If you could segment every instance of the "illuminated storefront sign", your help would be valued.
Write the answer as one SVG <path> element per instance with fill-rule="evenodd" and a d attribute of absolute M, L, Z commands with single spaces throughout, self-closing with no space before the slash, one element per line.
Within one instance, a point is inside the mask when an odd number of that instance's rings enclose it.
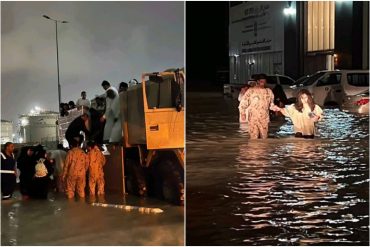
<path fill-rule="evenodd" d="M 307 4 L 307 52 L 334 50 L 334 43 L 335 13 L 335 1 L 309 1 Z"/>

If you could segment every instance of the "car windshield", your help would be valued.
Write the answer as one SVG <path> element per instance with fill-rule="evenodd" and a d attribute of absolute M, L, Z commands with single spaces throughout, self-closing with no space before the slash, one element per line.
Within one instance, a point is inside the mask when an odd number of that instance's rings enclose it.
<path fill-rule="evenodd" d="M 303 84 L 305 80 L 309 79 L 311 77 L 308 75 L 301 77 L 297 80 L 295 81 L 293 85 L 298 85 Z"/>
<path fill-rule="evenodd" d="M 303 86 L 307 86 L 311 85 L 316 81 L 322 76 L 326 73 L 324 72 L 316 72 L 318 73 L 314 74 L 311 76 L 301 84 L 303 84 Z"/>

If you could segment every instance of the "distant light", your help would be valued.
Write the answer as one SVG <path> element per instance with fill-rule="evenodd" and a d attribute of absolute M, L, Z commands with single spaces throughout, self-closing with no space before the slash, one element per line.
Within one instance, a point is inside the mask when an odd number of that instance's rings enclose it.
<path fill-rule="evenodd" d="M 30 113 L 33 114 L 35 113 L 35 110 L 31 109 Z"/>
<path fill-rule="evenodd" d="M 37 111 L 41 111 L 41 108 L 37 106 L 35 106 L 35 110 Z"/>
<path fill-rule="evenodd" d="M 15 134 L 12 134 L 13 139 L 15 136 Z"/>
<path fill-rule="evenodd" d="M 23 143 L 23 138 L 21 136 L 19 139 L 19 143 Z"/>
<path fill-rule="evenodd" d="M 25 126 L 29 124 L 29 121 L 26 119 L 22 119 L 21 122 L 21 126 Z"/>
<path fill-rule="evenodd" d="M 235 56 L 236 58 L 240 56 L 238 54 L 234 54 L 234 58 Z"/>
<path fill-rule="evenodd" d="M 284 8 L 284 15 L 288 16 L 291 15 L 295 15 L 296 13 L 296 9 L 292 7 L 288 7 L 290 8 Z"/>

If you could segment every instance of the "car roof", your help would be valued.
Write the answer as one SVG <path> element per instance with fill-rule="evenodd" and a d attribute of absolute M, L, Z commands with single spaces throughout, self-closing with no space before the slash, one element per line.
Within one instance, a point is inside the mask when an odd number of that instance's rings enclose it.
<path fill-rule="evenodd" d="M 369 73 L 369 70 L 349 70 L 345 69 L 347 70 L 324 70 L 318 71 L 315 73 L 324 72 L 337 72 L 352 73 Z"/>

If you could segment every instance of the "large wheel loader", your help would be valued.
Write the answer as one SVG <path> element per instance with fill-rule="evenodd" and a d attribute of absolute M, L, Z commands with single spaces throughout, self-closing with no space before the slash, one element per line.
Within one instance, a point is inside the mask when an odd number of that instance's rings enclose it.
<path fill-rule="evenodd" d="M 178 70 L 173 72 L 151 73 L 146 73 L 142 75 L 142 83 L 128 88 L 128 91 L 120 93 L 123 137 L 122 148 L 122 159 L 124 162 L 124 176 L 128 193 L 136 194 L 141 196 L 148 195 L 152 195 L 159 197 L 176 204 L 183 204 L 184 198 L 184 137 L 185 133 L 184 122 L 184 112 L 183 101 L 184 81 L 185 77 L 183 72 Z"/>
<path fill-rule="evenodd" d="M 179 70 L 164 72 L 144 73 L 140 84 L 130 86 L 128 90 L 119 94 L 121 107 L 122 141 L 118 143 L 106 143 L 107 150 L 106 154 L 107 163 L 104 167 L 106 191 L 111 191 L 126 194 L 134 194 L 140 196 L 154 196 L 178 205 L 183 205 L 185 196 L 184 177 L 184 139 L 185 135 L 184 120 L 184 85 L 185 77 L 183 72 Z M 69 124 L 73 119 L 60 118 L 60 136 L 64 133 Z"/>

